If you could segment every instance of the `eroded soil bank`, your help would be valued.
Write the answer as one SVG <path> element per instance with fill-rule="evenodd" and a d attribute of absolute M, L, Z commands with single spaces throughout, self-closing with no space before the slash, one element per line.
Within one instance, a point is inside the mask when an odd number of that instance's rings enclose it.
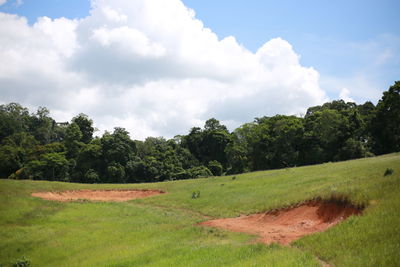
<path fill-rule="evenodd" d="M 33 193 L 30 195 L 37 197 L 48 200 L 59 201 L 63 202 L 70 201 L 82 200 L 101 201 L 108 201 L 121 202 L 128 201 L 133 199 L 144 198 L 165 193 L 165 192 L 158 190 L 77 190 L 75 191 L 47 192 Z"/>
<path fill-rule="evenodd" d="M 323 231 L 331 227 L 353 215 L 360 215 L 362 211 L 363 207 L 356 207 L 348 202 L 333 200 L 313 200 L 301 204 L 294 207 L 278 210 L 271 211 L 266 213 L 222 219 L 212 220 L 200 223 L 203 226 L 214 227 L 227 230 L 258 235 L 259 237 L 258 241 L 268 244 L 273 243 L 279 243 L 285 245 L 306 235 Z"/>

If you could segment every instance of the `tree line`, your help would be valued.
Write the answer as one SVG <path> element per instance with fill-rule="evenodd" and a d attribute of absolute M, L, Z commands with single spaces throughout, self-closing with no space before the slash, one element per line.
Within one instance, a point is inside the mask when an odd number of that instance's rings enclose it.
<path fill-rule="evenodd" d="M 359 105 L 341 100 L 329 102 L 319 106 L 310 107 L 303 117 L 279 115 L 257 118 L 252 122 L 243 124 L 232 132 L 214 118 L 207 120 L 203 128 L 193 127 L 187 135 L 180 135 L 168 140 L 162 137 L 149 137 L 144 141 L 132 140 L 124 128 L 114 128 L 113 132 L 105 132 L 101 137 L 94 137 L 93 121 L 86 114 L 79 114 L 67 123 L 58 123 L 49 116 L 49 110 L 41 107 L 34 113 L 16 103 L 0 105 L 0 177 L 14 179 L 48 180 L 87 183 L 126 183 L 153 182 L 180 179 L 187 179 L 297 166 L 352 159 L 400 151 L 400 82 L 396 82 L 384 94 L 376 106 L 370 102 Z"/>

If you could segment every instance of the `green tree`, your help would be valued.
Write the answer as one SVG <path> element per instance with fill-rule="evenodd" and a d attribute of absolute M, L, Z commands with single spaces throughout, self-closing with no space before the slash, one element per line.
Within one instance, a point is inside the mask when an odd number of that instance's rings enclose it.
<path fill-rule="evenodd" d="M 194 127 L 190 130 L 188 135 L 183 137 L 182 139 L 182 143 L 191 153 L 193 155 L 199 160 L 202 160 L 203 156 L 202 155 L 202 148 L 201 146 L 203 137 L 203 133 L 200 127 Z"/>
<path fill-rule="evenodd" d="M 127 180 L 127 182 L 133 183 L 138 182 L 147 182 L 150 177 L 146 177 L 146 167 L 144 161 L 139 157 L 135 157 L 135 158 L 128 162 L 125 168 Z"/>
<path fill-rule="evenodd" d="M 99 176 L 95 170 L 91 169 L 87 170 L 84 176 L 84 181 L 87 183 L 99 183 L 101 181 Z"/>
<path fill-rule="evenodd" d="M 2 143 L 0 146 L 0 177 L 7 177 L 23 167 L 25 161 L 27 161 L 32 153 L 37 144 L 37 142 L 34 137 L 25 132 L 17 132 L 3 139 Z"/>
<path fill-rule="evenodd" d="M 290 116 L 276 115 L 268 120 L 269 128 L 270 144 L 268 147 L 269 154 L 267 158 L 269 161 L 268 165 L 272 168 L 276 168 L 289 167 L 294 166 L 298 164 L 302 140 L 304 133 L 304 128 L 303 119 L 294 116 Z"/>
<path fill-rule="evenodd" d="M 208 168 L 214 176 L 221 176 L 223 171 L 223 167 L 222 166 L 218 161 L 214 160 L 208 163 Z"/>
<path fill-rule="evenodd" d="M 186 170 L 199 165 L 199 163 L 191 153 L 182 145 L 183 139 L 176 138 L 168 140 L 161 138 L 148 137 L 144 142 L 136 141 L 137 149 L 137 157 L 132 161 L 127 164 L 127 172 L 129 179 L 139 180 L 156 181 L 180 179 L 184 179 L 188 178 Z"/>
<path fill-rule="evenodd" d="M 76 161 L 76 165 L 74 169 L 73 177 L 74 181 L 78 182 L 89 183 L 100 182 L 102 179 L 101 174 L 105 172 L 103 168 L 104 164 L 103 159 L 102 148 L 100 140 L 96 139 L 89 144 L 83 145 L 79 153 Z M 95 172 L 98 177 L 99 181 L 94 181 L 91 177 L 88 181 L 86 173 L 90 170 L 94 171 L 89 173 L 93 177 L 92 173 Z"/>
<path fill-rule="evenodd" d="M 43 107 L 39 107 L 37 111 L 30 119 L 30 131 L 35 137 L 37 141 L 41 144 L 47 144 L 55 140 L 56 136 L 55 135 L 54 129 L 55 125 L 55 121 L 49 116 L 50 112 L 47 108 Z"/>
<path fill-rule="evenodd" d="M 83 144 L 81 141 L 82 137 L 82 133 L 79 127 L 76 123 L 72 123 L 67 127 L 66 131 L 65 140 L 65 146 L 67 150 L 67 154 L 68 158 L 75 158 L 79 155 L 79 150 L 82 148 Z"/>
<path fill-rule="evenodd" d="M 225 125 L 221 125 L 219 121 L 214 118 L 213 118 L 206 120 L 204 127 L 204 131 L 209 132 L 219 131 L 228 132 L 228 131 Z"/>
<path fill-rule="evenodd" d="M 19 132 L 26 132 L 29 127 L 29 122 L 30 118 L 29 114 L 29 110 L 16 103 L 12 103 L 5 105 L 0 105 L 0 142 L 6 137 Z"/>
<path fill-rule="evenodd" d="M 234 130 L 231 135 L 232 141 L 233 142 L 229 143 L 225 150 L 226 151 L 229 164 L 228 174 L 235 174 L 249 171 L 254 169 L 253 166 L 253 161 L 251 160 L 253 153 L 253 148 L 258 140 L 256 137 L 256 130 L 255 132 L 256 124 L 254 123 L 246 123 Z"/>
<path fill-rule="evenodd" d="M 65 152 L 66 149 L 65 148 L 64 144 L 59 142 L 54 142 L 49 144 L 43 145 L 37 145 L 33 147 L 31 148 L 33 149 L 28 150 L 29 152 L 28 157 L 27 155 L 26 161 L 28 161 L 38 159 L 44 154 L 51 153 L 58 153 Z"/>
<path fill-rule="evenodd" d="M 125 169 L 121 164 L 117 163 L 111 163 L 107 168 L 107 170 L 108 182 L 113 183 L 122 183 L 126 182 L 125 175 Z"/>
<path fill-rule="evenodd" d="M 65 153 L 49 153 L 44 155 L 43 154 L 42 161 L 45 162 L 45 166 L 45 170 L 44 168 L 45 177 L 50 179 L 51 180 L 67 181 L 68 177 L 68 161 L 65 157 Z"/>
<path fill-rule="evenodd" d="M 400 81 L 396 81 L 394 85 L 389 88 L 389 90 L 384 92 L 383 95 L 376 108 L 376 114 L 375 118 L 371 121 L 371 128 L 375 143 L 374 149 L 377 154 L 381 154 L 400 151 Z"/>
<path fill-rule="evenodd" d="M 356 140 L 352 138 L 349 138 L 340 149 L 338 157 L 339 157 L 339 160 L 343 160 L 354 159 L 364 157 L 368 156 L 368 152 L 364 145 L 361 141 Z"/>
<path fill-rule="evenodd" d="M 23 154 L 23 150 L 19 147 L 7 145 L 2 145 L 4 146 L 0 146 L 0 177 L 2 178 L 6 178 L 18 170 L 23 166 L 22 156 Z"/>
<path fill-rule="evenodd" d="M 93 125 L 93 121 L 85 114 L 82 113 L 72 119 L 72 123 L 76 123 L 78 126 L 82 134 L 82 136 L 81 140 L 78 140 L 86 144 L 88 144 L 93 138 L 94 129 Z"/>
<path fill-rule="evenodd" d="M 66 181 L 70 180 L 69 179 L 68 170 L 68 161 L 65 157 L 64 153 L 48 153 L 41 156 L 40 160 L 34 160 L 27 163 L 24 171 L 27 177 L 31 179 L 38 180 Z"/>
<path fill-rule="evenodd" d="M 323 109 L 323 110 L 314 112 L 305 118 L 305 132 L 304 147 L 302 157 L 302 164 L 314 164 L 334 160 L 343 144 L 348 136 L 348 120 L 338 111 L 334 109 Z"/>
<path fill-rule="evenodd" d="M 187 170 L 187 175 L 188 177 L 193 179 L 196 178 L 203 178 L 207 177 L 212 176 L 212 174 L 210 170 L 207 167 L 203 166 L 198 166 L 191 168 Z"/>
<path fill-rule="evenodd" d="M 135 156 L 136 150 L 136 143 L 130 139 L 129 134 L 124 128 L 118 128 L 117 126 L 112 134 L 107 132 L 103 135 L 101 139 L 100 139 L 102 147 L 102 152 L 104 159 L 107 164 L 110 164 L 114 162 L 124 166 Z"/>
<path fill-rule="evenodd" d="M 189 134 L 184 140 L 184 144 L 189 150 L 203 165 L 207 165 L 209 161 L 216 160 L 221 163 L 224 168 L 228 167 L 227 166 L 227 156 L 225 150 L 228 145 L 231 141 L 231 137 L 229 132 L 225 126 L 220 124 L 221 123 L 217 120 L 213 118 L 207 120 L 204 126 L 204 131 L 199 128 L 192 128 Z"/>

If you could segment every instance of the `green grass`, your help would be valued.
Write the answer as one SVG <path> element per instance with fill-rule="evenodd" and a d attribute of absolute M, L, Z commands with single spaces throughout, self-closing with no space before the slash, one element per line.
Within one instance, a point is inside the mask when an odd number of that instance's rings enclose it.
<path fill-rule="evenodd" d="M 23 257 L 31 261 L 32 266 L 320 266 L 319 259 L 336 266 L 398 266 L 400 262 L 400 154 L 391 154 L 379 157 L 311 166 L 236 175 L 235 181 L 232 176 L 150 184 L 120 185 L 86 185 L 55 182 L 0 180 L 0 265 L 9 266 Z M 254 236 L 196 226 L 197 223 L 211 218 L 229 217 L 265 211 L 290 205 L 320 196 L 326 198 L 332 195 L 346 195 L 356 204 L 366 204 L 363 216 L 352 217 L 327 231 L 302 238 L 289 246 L 254 244 Z M 30 196 L 31 192 L 79 189 L 109 189 L 113 188 L 133 188 L 162 189 L 169 193 L 149 198 L 121 203 L 91 202 L 87 201 L 63 203 L 42 200 Z M 193 200 L 192 195 L 193 191 L 201 191 L 200 197 Z M 388 167 L 394 171 L 393 175 L 383 176 Z"/>

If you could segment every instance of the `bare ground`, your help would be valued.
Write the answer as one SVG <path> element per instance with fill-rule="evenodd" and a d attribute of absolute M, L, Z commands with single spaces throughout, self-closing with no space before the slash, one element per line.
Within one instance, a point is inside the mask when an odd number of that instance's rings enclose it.
<path fill-rule="evenodd" d="M 31 193 L 32 196 L 41 198 L 47 200 L 59 201 L 63 202 L 81 200 L 102 201 L 106 201 L 121 202 L 128 201 L 133 199 L 144 198 L 165 193 L 165 192 L 158 190 L 76 190 L 74 191 L 51 192 L 47 192 Z"/>
<path fill-rule="evenodd" d="M 214 227 L 231 231 L 259 235 L 257 241 L 268 244 L 273 243 L 279 243 L 283 245 L 287 245 L 303 236 L 318 232 L 321 232 L 335 225 L 353 215 L 357 215 L 361 214 L 362 208 L 354 206 L 348 203 L 340 203 L 333 201 L 310 201 L 294 207 L 258 214 L 233 218 L 218 219 L 206 221 L 199 224 L 203 226 Z"/>

